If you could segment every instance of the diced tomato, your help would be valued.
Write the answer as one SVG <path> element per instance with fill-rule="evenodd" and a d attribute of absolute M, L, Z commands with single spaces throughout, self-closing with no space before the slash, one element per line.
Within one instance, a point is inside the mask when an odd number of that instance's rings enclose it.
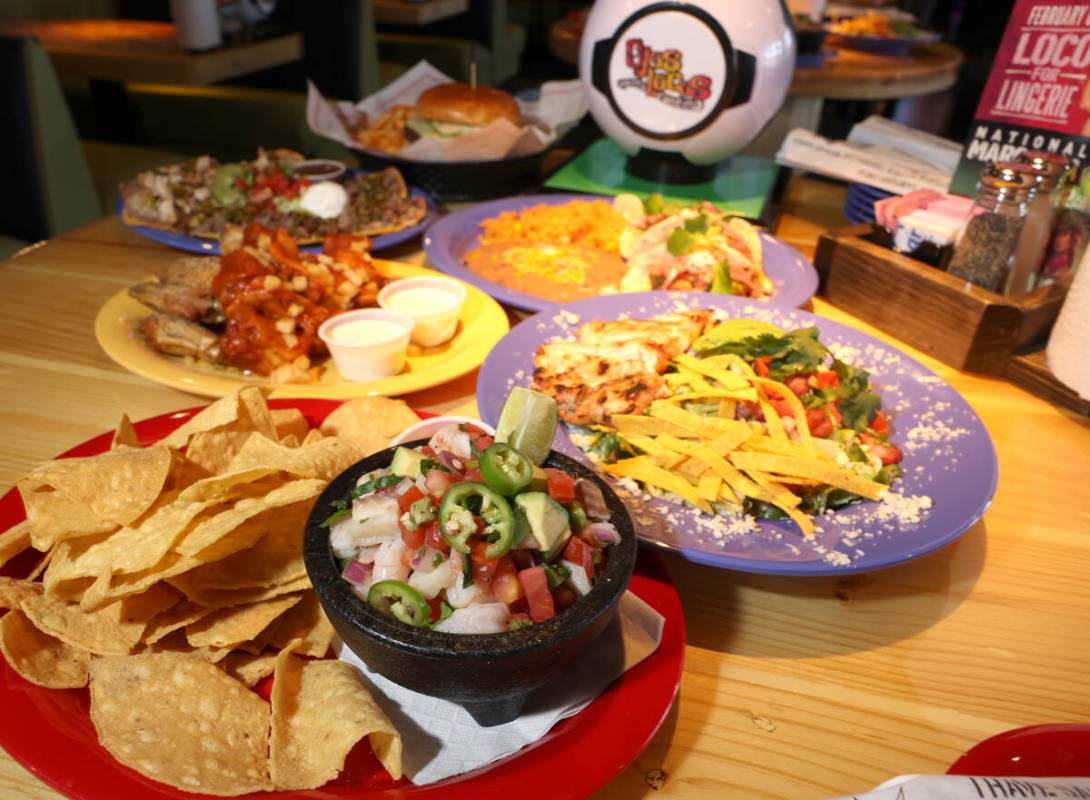
<path fill-rule="evenodd" d="M 416 550 L 424 545 L 426 535 L 423 526 L 418 527 L 414 529 L 407 527 L 399 520 L 399 524 L 402 539 L 409 550 Z"/>
<path fill-rule="evenodd" d="M 455 483 L 457 479 L 448 473 L 436 468 L 429 471 L 425 479 L 425 487 L 430 495 L 438 502 L 451 484 Z"/>
<path fill-rule="evenodd" d="M 795 395 L 800 396 L 810 391 L 810 387 L 807 378 L 801 375 L 789 377 L 786 381 L 786 385 Z"/>
<path fill-rule="evenodd" d="M 573 502 L 576 496 L 574 479 L 565 473 L 555 469 L 545 468 L 545 472 L 547 476 L 547 492 L 551 498 L 562 505 Z"/>
<path fill-rule="evenodd" d="M 793 417 L 793 406 L 788 399 L 774 392 L 769 392 L 767 395 L 769 403 L 780 417 Z"/>
<path fill-rule="evenodd" d="M 518 576 L 527 599 L 530 617 L 536 623 L 541 623 L 555 616 L 556 611 L 553 597 L 548 588 L 547 578 L 543 566 L 537 566 L 519 572 Z"/>
<path fill-rule="evenodd" d="M 477 542 L 472 545 L 470 554 L 472 567 L 472 573 L 476 582 L 484 592 L 490 591 L 491 584 L 498 565 L 498 560 L 487 558 L 485 553 L 490 543 L 484 542 Z"/>
<path fill-rule="evenodd" d="M 769 364 L 771 360 L 771 356 L 762 356 L 756 359 L 755 359 L 752 365 L 754 370 L 759 377 L 765 378 L 769 377 Z"/>
<path fill-rule="evenodd" d="M 833 433 L 834 425 L 829 409 L 832 405 L 828 405 L 821 408 L 815 409 L 807 409 L 806 416 L 808 426 L 812 435 L 819 438 L 827 438 Z"/>
<path fill-rule="evenodd" d="M 518 578 L 518 571 L 514 561 L 508 554 L 498 559 L 491 580 L 491 591 L 496 598 L 510 606 L 526 595 Z"/>
<path fill-rule="evenodd" d="M 402 513 L 407 512 L 416 501 L 424 497 L 424 492 L 419 489 L 416 485 L 412 485 L 408 490 L 398 497 L 398 501 L 399 507 Z"/>
<path fill-rule="evenodd" d="M 450 551 L 450 547 L 442 536 L 439 529 L 437 522 L 433 520 L 422 525 L 421 529 L 424 533 L 424 541 L 427 546 L 440 551 L 447 555 Z"/>
<path fill-rule="evenodd" d="M 816 387 L 820 389 L 829 388 L 836 388 L 839 384 L 839 380 L 837 374 L 830 370 L 828 371 L 820 371 L 813 373 L 814 382 Z"/>
<path fill-rule="evenodd" d="M 594 574 L 594 555 L 595 549 L 581 538 L 573 537 L 566 546 L 563 554 L 563 558 L 575 564 L 583 566 L 588 572 L 588 574 Z"/>
<path fill-rule="evenodd" d="M 418 449 L 424 457 L 430 459 L 434 460 L 436 456 L 436 451 L 429 445 L 423 445 Z"/>
<path fill-rule="evenodd" d="M 874 436 L 865 433 L 860 435 L 860 441 L 868 453 L 880 459 L 883 465 L 887 465 L 899 463 L 903 457 L 899 448 L 882 441 Z"/>
<path fill-rule="evenodd" d="M 483 477 L 479 469 L 475 468 L 466 471 L 464 479 L 468 481 L 483 482 Z"/>
<path fill-rule="evenodd" d="M 889 426 L 888 421 L 885 416 L 881 411 L 878 411 L 869 426 L 869 428 L 879 435 L 888 435 L 889 431 Z"/>
<path fill-rule="evenodd" d="M 564 586 L 558 586 L 553 592 L 554 605 L 557 611 L 562 611 L 574 604 L 578 598 L 575 592 Z"/>
<path fill-rule="evenodd" d="M 442 600 L 437 596 L 436 598 L 426 599 L 431 612 L 429 617 L 429 621 L 434 622 L 438 621 L 441 615 L 441 606 Z"/>

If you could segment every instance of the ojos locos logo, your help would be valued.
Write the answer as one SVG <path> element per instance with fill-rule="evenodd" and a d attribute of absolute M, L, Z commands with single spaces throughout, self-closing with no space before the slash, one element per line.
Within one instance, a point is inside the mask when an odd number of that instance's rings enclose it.
<path fill-rule="evenodd" d="M 752 89 L 755 59 L 752 55 L 735 49 L 727 33 L 715 18 L 702 9 L 686 4 L 660 3 L 646 7 L 627 18 L 617 29 L 613 37 L 594 43 L 592 83 L 608 100 L 615 114 L 634 131 L 651 138 L 665 140 L 688 137 L 712 123 L 724 109 L 747 102 Z"/>

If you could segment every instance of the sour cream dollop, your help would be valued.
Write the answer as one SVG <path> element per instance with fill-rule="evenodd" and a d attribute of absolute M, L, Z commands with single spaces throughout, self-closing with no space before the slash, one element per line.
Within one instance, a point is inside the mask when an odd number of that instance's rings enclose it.
<path fill-rule="evenodd" d="M 306 212 L 323 219 L 329 219 L 338 217 L 348 203 L 348 195 L 345 189 L 338 183 L 331 181 L 325 181 L 309 185 L 302 193 L 300 197 L 300 208 Z"/>

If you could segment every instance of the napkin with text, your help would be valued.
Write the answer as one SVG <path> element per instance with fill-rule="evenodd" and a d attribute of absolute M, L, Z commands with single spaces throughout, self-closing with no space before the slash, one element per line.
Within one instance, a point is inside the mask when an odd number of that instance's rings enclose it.
<path fill-rule="evenodd" d="M 405 774 L 414 784 L 423 785 L 474 770 L 503 758 L 540 739 L 559 721 L 579 713 L 615 679 L 653 653 L 661 641 L 665 618 L 630 591 L 621 598 L 614 621 L 569 670 L 535 692 L 518 718 L 511 722 L 488 728 L 478 725 L 463 708 L 455 703 L 415 692 L 400 686 L 370 670 L 350 649 L 339 642 L 335 645 L 339 658 L 359 669 L 372 688 L 375 699 L 400 732 L 404 743 L 403 762 Z"/>
<path fill-rule="evenodd" d="M 935 775 L 905 775 L 889 780 L 868 792 L 834 799 L 834 800 L 1001 800 L 1036 797 L 1081 798 L 1090 797 L 1090 778 L 1035 778 Z"/>

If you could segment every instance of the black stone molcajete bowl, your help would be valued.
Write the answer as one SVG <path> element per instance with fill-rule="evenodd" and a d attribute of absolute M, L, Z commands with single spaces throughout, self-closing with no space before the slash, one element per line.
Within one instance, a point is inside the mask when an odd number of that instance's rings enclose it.
<path fill-rule="evenodd" d="M 609 547 L 607 564 L 589 594 L 549 621 L 506 633 L 469 635 L 451 634 L 404 625 L 370 608 L 340 576 L 340 570 L 329 546 L 329 530 L 318 526 L 332 512 L 331 503 L 346 496 L 362 474 L 389 466 L 394 447 L 360 461 L 333 480 L 318 499 L 308 520 L 304 544 L 305 564 L 324 611 L 343 642 L 372 669 L 406 688 L 460 704 L 483 726 L 498 725 L 516 718 L 532 692 L 564 671 L 611 622 L 634 569 L 637 546 L 634 528 L 621 500 L 591 469 L 561 454 L 552 453 L 545 464 L 595 482 L 602 491 L 622 541 Z M 424 439 L 407 446 L 425 444 Z"/>

